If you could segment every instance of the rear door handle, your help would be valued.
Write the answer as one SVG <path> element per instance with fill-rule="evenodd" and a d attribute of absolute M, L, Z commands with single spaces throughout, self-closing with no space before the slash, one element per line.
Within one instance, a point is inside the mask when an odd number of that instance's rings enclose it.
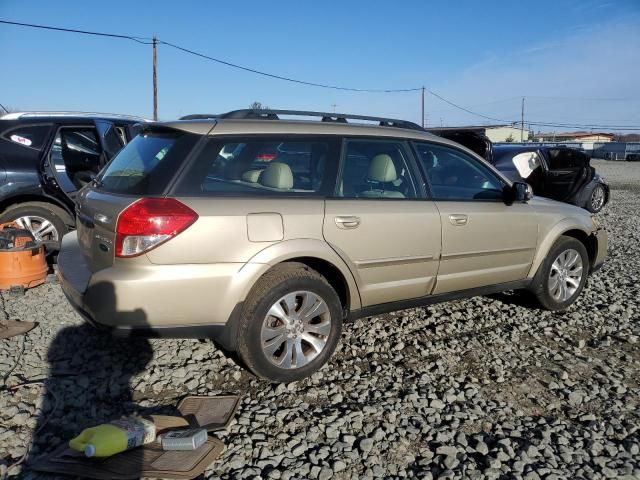
<path fill-rule="evenodd" d="M 450 214 L 449 216 L 449 220 L 452 225 L 457 226 L 463 226 L 467 224 L 468 220 L 468 216 L 465 214 Z"/>
<path fill-rule="evenodd" d="M 345 229 L 350 229 L 357 228 L 360 224 L 360 218 L 356 216 L 336 216 L 334 220 L 338 228 Z"/>

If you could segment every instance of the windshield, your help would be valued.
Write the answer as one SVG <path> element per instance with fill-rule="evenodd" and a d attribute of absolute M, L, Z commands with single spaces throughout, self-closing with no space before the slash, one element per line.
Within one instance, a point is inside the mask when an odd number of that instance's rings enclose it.
<path fill-rule="evenodd" d="M 159 195 L 163 193 L 174 174 L 197 140 L 198 136 L 181 132 L 147 132 L 137 136 L 119 152 L 98 177 L 97 182 L 98 188 L 107 192 L 140 195 Z"/>

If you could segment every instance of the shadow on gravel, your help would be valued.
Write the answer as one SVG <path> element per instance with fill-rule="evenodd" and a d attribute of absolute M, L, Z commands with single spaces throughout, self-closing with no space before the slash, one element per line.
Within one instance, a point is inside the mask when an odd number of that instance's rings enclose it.
<path fill-rule="evenodd" d="M 27 462 L 27 470 L 42 454 L 50 452 L 77 435 L 84 429 L 114 420 L 126 415 L 157 413 L 157 409 L 140 409 L 133 401 L 133 389 L 130 384 L 132 377 L 144 371 L 153 356 L 152 344 L 146 339 L 135 339 L 115 338 L 86 324 L 61 329 L 51 343 L 47 355 L 49 369 L 43 394 L 43 404 L 34 432 Z M 100 290 L 105 306 L 111 307 L 116 305 L 114 290 L 110 284 L 104 284 Z M 146 314 L 141 310 L 126 313 L 118 312 L 119 316 L 128 316 L 130 322 L 142 325 L 146 323 Z"/>
<path fill-rule="evenodd" d="M 486 298 L 499 301 L 508 305 L 518 306 L 532 310 L 541 310 L 541 306 L 536 300 L 533 294 L 527 291 L 512 291 L 508 292 L 504 292 L 495 294 L 487 295 Z"/>

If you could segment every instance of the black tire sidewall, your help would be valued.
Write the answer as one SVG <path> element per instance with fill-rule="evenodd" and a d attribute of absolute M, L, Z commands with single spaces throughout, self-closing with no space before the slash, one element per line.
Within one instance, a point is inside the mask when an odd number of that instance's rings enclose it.
<path fill-rule="evenodd" d="M 342 309 L 338 295 L 329 285 L 321 280 L 311 277 L 288 279 L 274 286 L 256 303 L 254 308 L 244 314 L 241 322 L 246 323 L 245 327 L 240 330 L 245 332 L 245 338 L 240 339 L 246 346 L 240 352 L 242 357 L 248 354 L 248 358 L 243 358 L 250 368 L 258 375 L 271 381 L 278 382 L 290 382 L 299 380 L 310 375 L 322 367 L 329 359 L 333 353 L 341 337 L 342 325 Z M 316 294 L 325 301 L 330 311 L 332 327 L 326 344 L 322 352 L 313 360 L 303 367 L 294 369 L 281 369 L 272 364 L 263 353 L 261 345 L 261 330 L 264 319 L 272 305 L 286 294 L 301 290 L 305 290 Z"/>
<path fill-rule="evenodd" d="M 535 292 L 536 296 L 542 305 L 546 308 L 553 311 L 564 310 L 574 303 L 581 293 L 586 283 L 589 271 L 589 260 L 588 253 L 584 245 L 578 240 L 574 238 L 562 236 L 554 245 L 550 250 L 542 266 L 536 275 L 535 286 Z M 547 283 L 552 264 L 559 255 L 564 251 L 569 249 L 573 249 L 577 251 L 581 257 L 583 269 L 583 274 L 578 289 L 570 298 L 563 302 L 559 302 L 554 299 L 549 292 Z"/>
<path fill-rule="evenodd" d="M 52 223 L 58 232 L 58 245 L 56 249 L 59 249 L 61 238 L 69 231 L 63 219 L 52 210 L 42 207 L 34 205 L 20 205 L 6 211 L 0 215 L 0 223 L 5 223 L 13 221 L 24 216 L 38 216 L 46 219 Z"/>

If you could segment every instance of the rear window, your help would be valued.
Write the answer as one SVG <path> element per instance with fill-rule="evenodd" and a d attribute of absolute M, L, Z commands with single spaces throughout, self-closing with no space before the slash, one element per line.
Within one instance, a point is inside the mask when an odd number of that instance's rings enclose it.
<path fill-rule="evenodd" d="M 40 150 L 48 137 L 51 125 L 32 125 L 30 126 L 23 126 L 7 130 L 2 135 L 6 140 L 19 145 Z"/>
<path fill-rule="evenodd" d="M 302 196 L 323 194 L 334 187 L 337 164 L 337 141 L 333 138 L 316 138 L 277 137 L 270 137 L 223 140 L 219 138 L 210 139 L 189 171 L 176 187 L 176 193 L 190 195 L 233 195 Z"/>
<path fill-rule="evenodd" d="M 175 173 L 198 139 L 197 135 L 180 132 L 149 132 L 137 136 L 119 152 L 98 177 L 99 189 L 107 192 L 137 195 L 159 195 L 163 193 Z"/>

